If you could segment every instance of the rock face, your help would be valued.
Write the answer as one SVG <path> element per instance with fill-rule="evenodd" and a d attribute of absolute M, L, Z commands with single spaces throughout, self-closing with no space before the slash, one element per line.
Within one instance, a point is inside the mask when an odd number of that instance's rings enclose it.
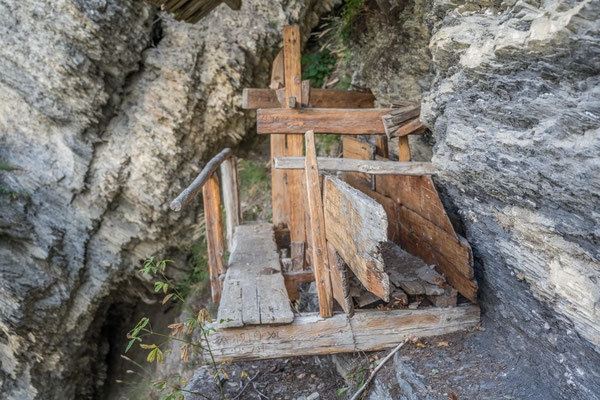
<path fill-rule="evenodd" d="M 140 0 L 59 0 L 51 3 L 29 0 L 17 2 L 0 2 L 1 60 L 0 83 L 0 161 L 4 162 L 0 175 L 0 392 L 12 399 L 50 399 L 91 398 L 101 385 L 105 372 L 99 360 L 109 351 L 98 332 L 111 302 L 135 297 L 133 276 L 141 258 L 170 251 L 179 261 L 195 235 L 192 224 L 199 218 L 197 206 L 178 216 L 168 212 L 168 203 L 199 171 L 203 160 L 222 147 L 237 143 L 255 123 L 241 111 L 241 89 L 248 86 L 265 86 L 270 73 L 270 65 L 280 45 L 282 25 L 298 23 L 308 30 L 317 23 L 319 14 L 329 10 L 330 2 L 298 1 L 246 1 L 238 13 L 221 6 L 206 19 L 194 26 L 176 22 Z"/>
<path fill-rule="evenodd" d="M 405 5 L 399 18 L 380 35 L 375 29 L 381 22 L 374 18 L 367 33 L 397 49 L 387 63 L 398 66 L 386 73 L 385 79 L 370 68 L 356 74 L 360 84 L 371 87 L 384 102 L 395 97 L 413 97 L 417 82 L 422 90 L 423 119 L 433 133 L 432 161 L 440 171 L 438 186 L 443 192 L 446 205 L 463 224 L 465 234 L 474 250 L 482 303 L 488 328 L 512 339 L 513 348 L 540 366 L 539 377 L 548 387 L 548 398 L 600 399 L 600 275 L 600 62 L 600 3 L 596 1 L 495 1 L 455 2 L 435 0 L 425 9 L 420 1 Z M 419 69 L 420 76 L 405 76 L 414 73 L 403 66 L 421 63 L 422 59 L 412 60 L 415 54 L 426 54 L 430 61 L 429 70 Z M 413 42 L 422 51 L 405 51 L 412 33 L 422 31 L 429 38 L 426 48 L 420 39 Z M 397 93 L 390 93 L 388 81 L 416 82 L 405 88 L 399 84 Z M 355 52 L 358 66 L 373 49 L 357 48 Z M 412 15 L 410 24 L 403 15 Z"/>

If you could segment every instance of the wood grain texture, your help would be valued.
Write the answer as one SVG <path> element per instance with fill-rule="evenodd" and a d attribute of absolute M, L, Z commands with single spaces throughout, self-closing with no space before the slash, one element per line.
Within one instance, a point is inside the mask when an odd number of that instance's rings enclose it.
<path fill-rule="evenodd" d="M 234 244 L 225 278 L 223 284 L 223 293 L 218 312 L 218 319 L 227 320 L 219 326 L 224 327 L 234 327 L 252 324 L 273 324 L 288 323 L 292 321 L 294 317 L 290 307 L 273 232 L 272 226 L 267 223 L 241 225 L 236 228 L 234 236 Z"/>
<path fill-rule="evenodd" d="M 284 51 L 282 48 L 279 52 L 273 62 L 272 67 L 270 85 L 270 89 L 258 89 L 261 90 L 266 90 L 272 92 L 277 89 L 281 88 L 285 86 L 285 78 L 284 55 Z M 257 89 L 245 89 L 244 92 L 248 90 L 252 91 Z M 246 108 L 253 108 L 251 107 L 243 107 Z M 282 107 L 281 105 L 277 107 Z M 262 108 L 261 106 L 257 108 Z"/>
<path fill-rule="evenodd" d="M 419 117 L 410 120 L 406 121 L 405 123 L 392 132 L 390 136 L 391 138 L 405 136 L 411 134 L 423 134 L 427 128 L 421 122 Z"/>
<path fill-rule="evenodd" d="M 282 156 L 287 155 L 285 134 L 275 134 L 270 136 L 271 172 L 271 191 L 273 224 L 277 227 L 289 226 L 289 206 L 287 182 L 287 171 L 273 170 L 273 157 Z M 274 60 L 272 68 L 270 85 L 271 89 L 278 89 L 284 86 L 285 79 L 284 62 L 284 53 L 282 49 Z M 244 108 L 248 108 L 246 104 L 246 96 L 244 96 Z M 253 89 L 244 89 L 244 94 L 248 90 L 255 90 Z"/>
<path fill-rule="evenodd" d="M 241 224 L 242 220 L 239 193 L 239 185 L 237 159 L 232 157 L 223 162 L 220 167 L 221 171 L 224 209 L 226 217 L 226 226 L 227 248 L 231 251 L 233 242 L 233 235 L 235 227 Z"/>
<path fill-rule="evenodd" d="M 426 337 L 446 334 L 474 328 L 480 321 L 480 311 L 477 305 L 462 305 L 452 309 L 428 308 L 416 310 L 397 310 L 389 311 L 357 310 L 354 316 L 350 318 L 344 313 L 336 314 L 331 318 L 323 319 L 316 313 L 303 314 L 296 317 L 292 324 L 279 326 L 253 326 L 229 329 L 219 329 L 218 323 L 213 326 L 218 330 L 209 336 L 211 348 L 217 362 L 231 361 L 235 362 L 295 356 L 318 355 L 364 351 L 378 351 L 392 348 L 409 335 L 416 337 Z"/>
<path fill-rule="evenodd" d="M 350 295 L 349 275 L 350 271 L 345 262 L 329 242 L 327 248 L 330 265 L 330 271 L 332 286 L 333 297 L 342 308 L 347 315 L 351 317 L 354 313 L 354 306 L 351 294 Z"/>
<path fill-rule="evenodd" d="M 209 260 L 209 266 L 212 298 L 214 302 L 219 302 L 221 292 L 220 275 L 225 273 L 224 254 L 223 230 L 219 184 L 217 176 L 213 173 L 202 187 L 205 218 L 207 244 Z"/>
<path fill-rule="evenodd" d="M 303 104 L 305 104 L 308 95 L 308 107 L 313 108 L 355 109 L 364 108 L 373 108 L 375 97 L 370 93 L 357 92 L 353 91 L 320 89 L 310 88 L 310 93 L 304 94 L 305 91 L 303 87 Z M 282 95 L 283 102 L 278 98 L 276 89 L 284 87 L 283 80 L 277 80 L 271 84 L 271 89 L 256 89 L 248 88 L 243 90 L 243 99 L 242 104 L 244 109 L 254 109 L 285 108 L 285 99 Z"/>
<path fill-rule="evenodd" d="M 396 175 L 419 176 L 435 174 L 435 170 L 431 163 L 425 162 L 404 162 L 369 160 L 365 160 L 338 158 L 318 157 L 318 161 L 320 170 L 336 171 L 341 172 L 355 172 L 363 174 L 376 175 Z M 302 169 L 305 161 L 305 157 L 274 157 L 274 169 L 293 170 Z M 371 185 L 369 181 L 364 181 L 364 184 L 371 190 Z"/>
<path fill-rule="evenodd" d="M 344 136 L 342 141 L 343 159 L 362 160 L 374 160 L 376 151 L 376 146 L 354 137 Z M 374 177 L 368 174 L 359 172 L 343 172 L 341 175 L 342 179 L 348 183 L 352 182 L 352 186 L 359 186 L 368 189 L 374 189 Z M 345 160 L 344 162 L 347 164 L 352 161 Z"/>
<path fill-rule="evenodd" d="M 394 105 L 390 112 L 382 117 L 382 122 L 384 126 L 385 133 L 390 140 L 393 134 L 399 127 L 404 125 L 408 121 L 420 115 L 420 104 L 412 102 L 405 102 L 400 105 Z"/>
<path fill-rule="evenodd" d="M 305 172 L 307 201 L 310 219 L 311 251 L 312 249 L 312 266 L 315 273 L 315 279 L 319 301 L 319 310 L 322 317 L 327 318 L 333 316 L 333 300 L 326 236 L 325 223 L 319 175 L 316 152 L 314 132 L 309 130 L 305 135 L 306 147 Z"/>
<path fill-rule="evenodd" d="M 388 159 L 389 157 L 388 137 L 381 135 L 376 137 L 376 155 L 377 155 L 384 158 L 384 159 Z"/>
<path fill-rule="evenodd" d="M 387 219 L 385 211 L 381 205 L 363 193 L 353 188 L 344 182 L 336 178 L 328 176 L 324 180 L 326 237 L 350 268 L 354 272 L 365 288 L 385 301 L 389 301 L 390 288 L 388 275 L 384 272 L 384 265 L 380 250 L 381 244 L 387 241 Z"/>
<path fill-rule="evenodd" d="M 283 108 L 279 109 L 257 109 L 257 133 L 262 134 L 285 133 L 302 133 L 310 129 L 317 133 L 379 135 L 385 133 L 381 117 L 387 113 L 390 109 L 336 109 L 322 108 L 288 109 Z"/>
<path fill-rule="evenodd" d="M 300 104 L 302 98 L 301 75 L 301 48 L 300 31 L 299 26 L 294 25 L 292 26 L 284 26 L 283 31 L 284 70 L 285 78 L 286 107 L 290 107 L 289 101 L 291 97 L 295 98 L 297 103 Z M 286 131 L 273 132 L 276 133 L 282 133 Z M 289 132 L 292 133 L 304 133 L 302 132 Z"/>
<path fill-rule="evenodd" d="M 408 138 L 407 136 L 402 136 L 398 138 L 398 152 L 399 156 L 398 157 L 400 162 L 406 162 L 411 161 L 411 156 L 409 143 Z"/>

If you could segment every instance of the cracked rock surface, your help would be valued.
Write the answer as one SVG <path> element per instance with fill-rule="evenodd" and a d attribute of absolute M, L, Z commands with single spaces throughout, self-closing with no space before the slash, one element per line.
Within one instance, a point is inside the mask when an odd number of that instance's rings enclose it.
<path fill-rule="evenodd" d="M 185 266 L 185 252 L 197 236 L 193 224 L 201 219 L 197 203 L 179 216 L 168 211 L 168 203 L 201 169 L 204 160 L 223 147 L 239 142 L 255 123 L 241 111 L 241 89 L 248 86 L 266 86 L 271 64 L 281 44 L 281 26 L 298 23 L 308 32 L 332 2 L 296 1 L 246 1 L 238 13 L 221 6 L 195 26 L 176 22 L 141 0 L 61 0 L 53 1 L 27 0 L 16 2 L 0 2 L 0 160 L 13 167 L 0 170 L 0 393 L 14 399 L 52 399 L 91 398 L 106 375 L 101 360 L 108 350 L 106 343 L 96 336 L 107 308 L 117 298 L 129 297 L 136 302 L 134 276 L 140 260 L 151 255 L 168 253 Z"/>

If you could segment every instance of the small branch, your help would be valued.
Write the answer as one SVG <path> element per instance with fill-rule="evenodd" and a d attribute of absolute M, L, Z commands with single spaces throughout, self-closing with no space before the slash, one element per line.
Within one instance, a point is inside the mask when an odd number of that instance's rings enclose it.
<path fill-rule="evenodd" d="M 239 398 L 239 397 L 253 380 L 260 374 L 260 370 L 259 372 L 257 372 L 255 376 L 249 379 L 248 381 L 237 395 L 233 398 L 230 400 L 235 400 Z"/>
<path fill-rule="evenodd" d="M 362 393 L 367 387 L 373 379 L 377 373 L 389 359 L 407 343 L 408 339 L 407 338 L 392 350 L 379 364 L 374 370 L 369 377 L 365 383 L 354 395 L 350 400 L 357 400 Z"/>
<path fill-rule="evenodd" d="M 221 163 L 232 155 L 232 150 L 229 148 L 225 148 L 208 162 L 201 172 L 189 187 L 186 188 L 176 199 L 171 202 L 170 207 L 173 211 L 180 211 L 185 206 L 201 191 L 204 184 L 217 169 Z"/>

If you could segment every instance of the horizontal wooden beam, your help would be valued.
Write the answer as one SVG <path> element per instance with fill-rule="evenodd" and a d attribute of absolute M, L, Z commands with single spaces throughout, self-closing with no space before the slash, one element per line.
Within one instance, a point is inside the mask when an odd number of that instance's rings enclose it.
<path fill-rule="evenodd" d="M 341 109 L 370 108 L 374 107 L 375 96 L 369 93 L 341 90 L 335 90 L 317 89 L 311 88 L 310 91 L 308 106 L 314 108 L 336 108 Z M 247 109 L 255 109 L 282 108 L 283 106 L 278 99 L 276 90 L 272 89 L 258 89 L 246 88 L 243 92 L 242 108 Z"/>
<path fill-rule="evenodd" d="M 386 134 L 381 117 L 389 113 L 391 109 L 331 109 L 321 108 L 287 109 L 257 109 L 257 130 L 258 134 L 297 133 L 304 133 L 311 129 L 316 133 L 381 135 Z"/>
<path fill-rule="evenodd" d="M 392 348 L 409 335 L 420 337 L 436 336 L 473 328 L 480 322 L 480 311 L 477 305 L 463 305 L 453 308 L 428 308 L 413 310 L 378 311 L 374 310 L 357 310 L 352 318 L 342 314 L 335 314 L 332 318 L 322 319 L 318 313 L 297 314 L 292 324 L 276 326 L 250 326 L 228 329 L 221 329 L 215 324 L 217 331 L 209 336 L 212 352 L 217 362 L 231 361 L 236 362 L 297 356 L 316 355 L 363 351 L 378 351 Z"/>
<path fill-rule="evenodd" d="M 359 172 L 376 175 L 408 175 L 412 176 L 433 175 L 436 171 L 432 164 L 428 162 L 403 162 L 370 160 L 364 160 L 341 158 L 318 157 L 319 170 L 324 170 L 348 172 Z M 304 157 L 274 157 L 274 169 L 303 169 L 304 161 Z"/>

